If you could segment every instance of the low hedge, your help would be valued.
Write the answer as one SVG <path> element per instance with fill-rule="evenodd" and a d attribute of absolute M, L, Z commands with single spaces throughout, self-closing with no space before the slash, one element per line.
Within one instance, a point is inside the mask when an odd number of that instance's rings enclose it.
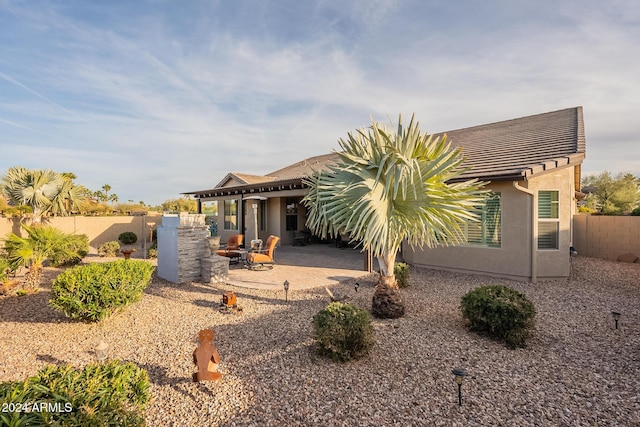
<path fill-rule="evenodd" d="M 49 302 L 51 306 L 63 312 L 66 316 L 86 322 L 92 322 L 99 321 L 109 316 L 117 309 L 122 308 L 141 299 L 144 290 L 150 282 L 155 267 L 144 261 L 119 260 L 105 263 L 94 263 L 69 269 L 58 275 L 52 284 L 52 297 Z"/>
<path fill-rule="evenodd" d="M 0 383 L 0 400 L 4 408 L 0 414 L 0 425 L 13 426 L 42 426 L 46 425 L 65 426 L 144 426 L 144 409 L 150 400 L 150 384 L 147 372 L 134 364 L 113 360 L 105 363 L 90 364 L 79 370 L 69 365 L 62 366 L 50 365 L 39 371 L 37 375 L 24 381 L 4 382 Z"/>

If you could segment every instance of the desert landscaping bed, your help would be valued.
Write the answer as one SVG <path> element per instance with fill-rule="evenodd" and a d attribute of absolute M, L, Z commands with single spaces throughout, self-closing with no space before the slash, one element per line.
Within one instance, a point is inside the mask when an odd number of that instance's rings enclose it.
<path fill-rule="evenodd" d="M 147 425 L 271 425 L 275 426 L 310 425 L 362 426 L 401 425 L 508 425 L 527 426 L 640 425 L 640 266 L 577 256 L 573 263 L 572 278 L 533 284 L 493 278 L 412 268 L 409 288 L 402 290 L 408 314 L 398 320 L 374 320 L 377 342 L 369 357 L 342 365 L 316 356 L 312 336 L 311 318 L 329 302 L 324 288 L 290 292 L 286 302 L 282 290 L 263 291 L 195 283 L 175 285 L 155 277 L 142 300 L 99 324 L 74 323 L 48 306 L 51 280 L 59 270 L 47 269 L 41 293 L 0 299 L 0 381 L 25 379 L 47 364 L 70 363 L 79 367 L 96 360 L 93 350 L 101 340 L 110 344 L 110 357 L 133 362 L 149 371 L 153 398 L 146 411 Z M 500 283 L 525 293 L 537 309 L 536 328 L 527 348 L 515 350 L 466 330 L 459 308 L 461 296 L 476 286 Z M 212 328 L 216 334 L 214 342 L 221 356 L 222 383 L 191 383 L 193 368 L 192 356 L 199 329 Z M 334 291 L 349 295 L 350 302 L 369 309 L 375 281 L 374 276 L 359 278 L 359 290 L 355 293 L 352 279 L 334 287 Z M 244 312 L 239 315 L 219 312 L 221 293 L 233 289 Z M 470 374 L 463 382 L 463 406 L 458 406 L 457 388 L 450 370 L 461 366 Z M 617 330 L 611 315 L 613 309 L 623 313 Z"/>

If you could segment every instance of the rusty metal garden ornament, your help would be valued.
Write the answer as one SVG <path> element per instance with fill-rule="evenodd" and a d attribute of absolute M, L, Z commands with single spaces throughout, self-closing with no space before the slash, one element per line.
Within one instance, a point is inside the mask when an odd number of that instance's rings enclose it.
<path fill-rule="evenodd" d="M 232 291 L 228 291 L 223 293 L 222 298 L 220 305 L 220 313 L 229 313 L 242 314 L 243 308 L 237 305 L 237 299 L 236 294 Z"/>
<path fill-rule="evenodd" d="M 213 344 L 214 332 L 210 329 L 205 329 L 200 331 L 198 335 L 200 344 L 193 353 L 193 359 L 194 363 L 197 367 L 198 371 L 193 374 L 193 381 L 196 382 L 207 380 L 212 381 L 220 381 L 222 378 L 222 374 L 217 371 L 220 362 L 220 358 L 217 349 Z"/>

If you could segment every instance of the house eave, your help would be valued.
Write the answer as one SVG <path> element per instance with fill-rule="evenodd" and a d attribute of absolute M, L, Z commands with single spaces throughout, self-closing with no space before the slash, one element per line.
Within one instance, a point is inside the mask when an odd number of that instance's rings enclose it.
<path fill-rule="evenodd" d="M 585 159 L 585 153 L 575 153 L 562 157 L 545 161 L 545 162 L 517 169 L 498 171 L 494 170 L 480 171 L 476 170 L 467 172 L 455 178 L 447 181 L 451 183 L 461 182 L 473 179 L 490 182 L 499 181 L 516 181 L 527 180 L 536 175 L 551 171 L 558 168 L 579 164 Z M 288 179 L 229 187 L 219 187 L 211 189 L 180 193 L 184 195 L 190 195 L 198 199 L 206 199 L 236 195 L 240 195 L 255 194 L 307 188 L 302 177 Z"/>
<path fill-rule="evenodd" d="M 473 172 L 464 173 L 458 177 L 448 181 L 452 183 L 475 179 L 482 181 L 513 181 L 528 180 L 534 176 L 549 172 L 556 169 L 569 166 L 573 166 L 581 164 L 585 157 L 585 152 L 579 152 L 570 154 L 566 156 L 548 160 L 540 163 L 516 169 L 500 171 L 491 170 L 485 171 L 474 170 Z"/>
<path fill-rule="evenodd" d="M 205 199 L 237 195 L 257 194 L 278 191 L 292 190 L 306 188 L 302 181 L 302 178 L 296 178 L 285 180 L 268 182 L 264 183 L 243 185 L 240 186 L 216 188 L 208 190 L 203 190 L 184 193 L 180 193 L 186 195 L 191 195 L 197 199 Z"/>

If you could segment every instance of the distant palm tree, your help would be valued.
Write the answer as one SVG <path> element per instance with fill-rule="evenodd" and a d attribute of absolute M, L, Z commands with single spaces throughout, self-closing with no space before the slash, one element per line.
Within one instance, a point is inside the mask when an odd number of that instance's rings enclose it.
<path fill-rule="evenodd" d="M 459 243 L 464 241 L 461 225 L 466 220 L 478 220 L 475 207 L 482 204 L 486 193 L 482 188 L 483 184 L 474 180 L 451 184 L 446 182 L 462 173 L 463 158 L 460 149 L 451 150 L 445 138 L 429 136 L 420 132 L 418 123 L 412 118 L 408 126 L 404 127 L 400 116 L 396 131 L 375 122 L 368 128 L 349 133 L 347 141 L 340 139 L 339 160 L 326 171 L 315 174 L 304 181 L 310 190 L 302 202 L 308 207 L 307 226 L 316 234 L 323 237 L 347 234 L 377 258 L 381 272 L 372 303 L 372 313 L 378 317 L 395 318 L 404 315 L 404 307 L 394 275 L 395 256 L 405 238 L 412 247 Z"/>
<path fill-rule="evenodd" d="M 10 203 L 17 205 L 27 205 L 31 207 L 32 211 L 32 222 L 37 223 L 41 222 L 42 215 L 50 209 L 52 204 L 52 199 L 57 195 L 64 181 L 63 177 L 58 173 L 51 170 L 29 170 L 22 167 L 11 167 L 2 178 L 0 185 L 4 194 L 9 198 Z"/>
<path fill-rule="evenodd" d="M 104 200 L 107 201 L 109 200 L 109 196 L 108 192 L 110 191 L 112 187 L 108 184 L 105 184 L 101 187 L 104 191 Z"/>

